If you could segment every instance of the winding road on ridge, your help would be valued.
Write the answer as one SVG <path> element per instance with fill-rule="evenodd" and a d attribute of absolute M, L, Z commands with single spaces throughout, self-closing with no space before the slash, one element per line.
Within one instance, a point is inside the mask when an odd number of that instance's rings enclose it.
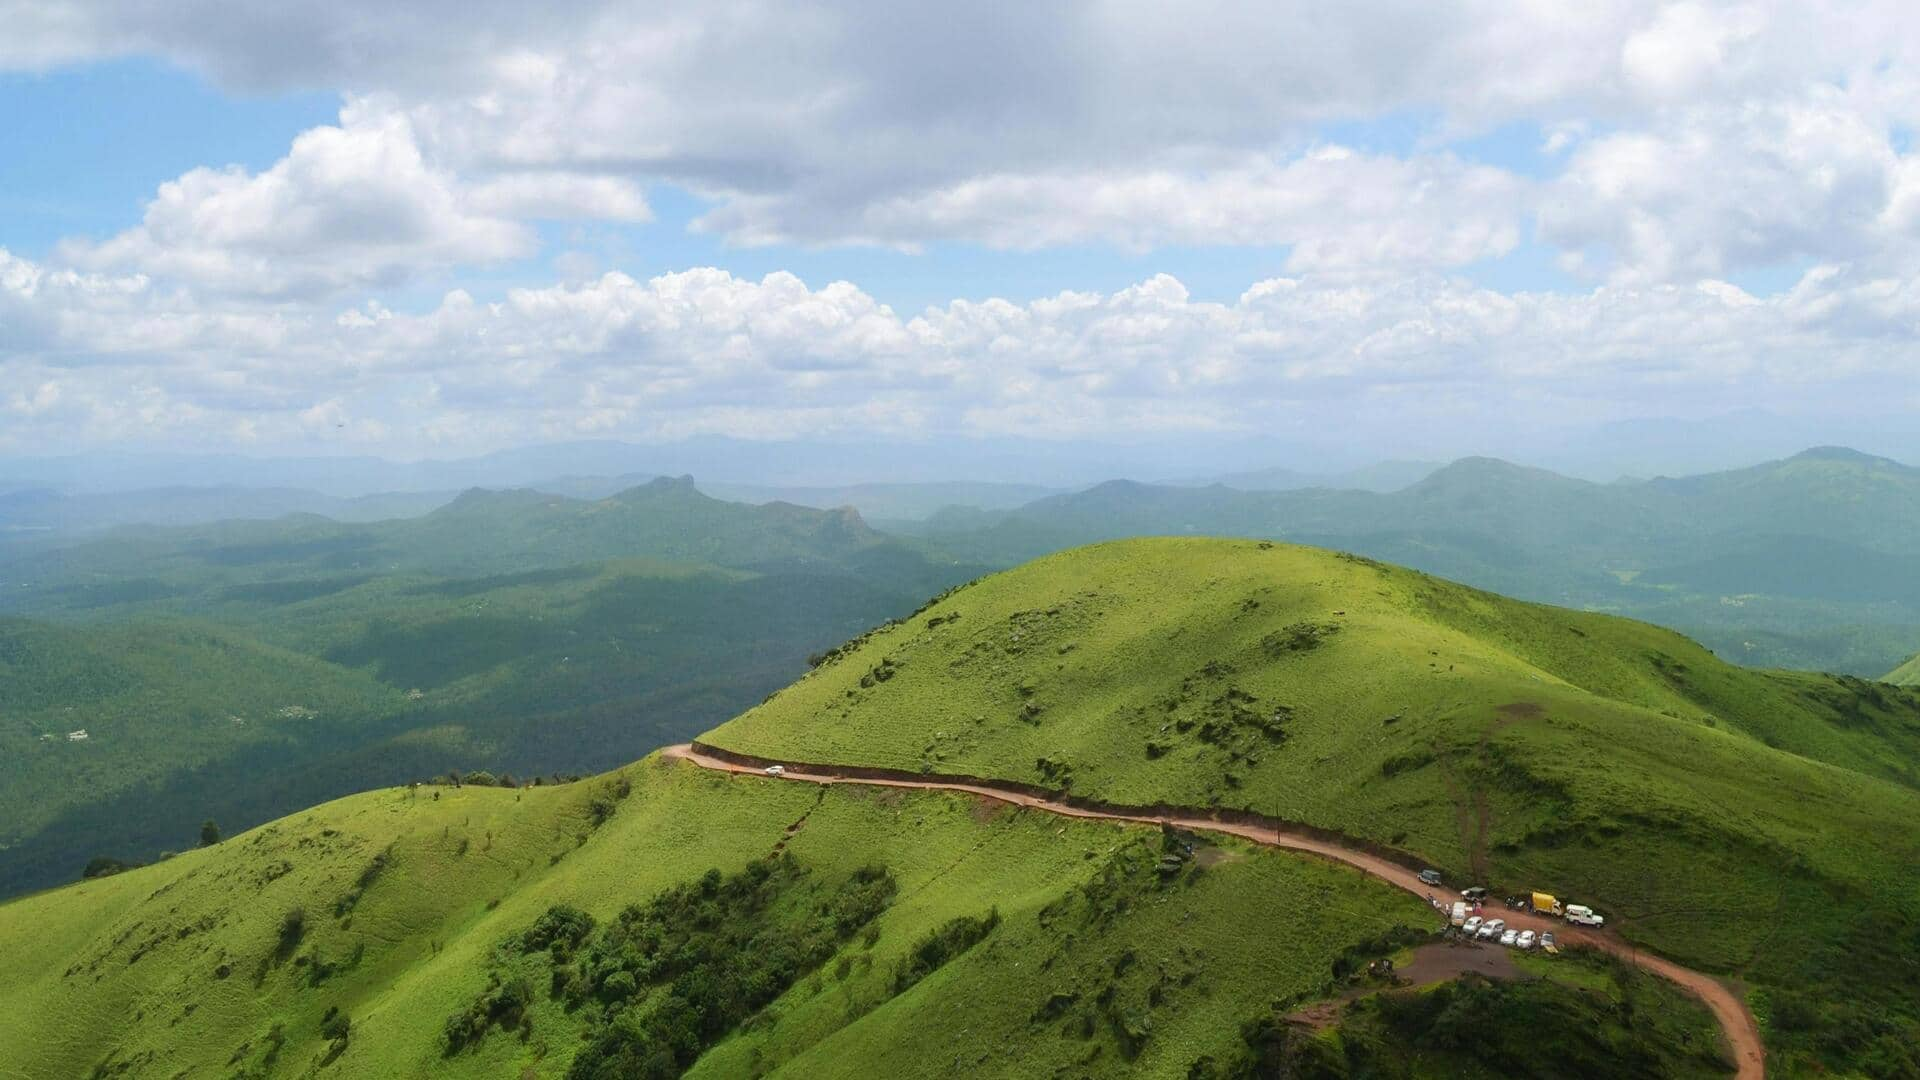
<path fill-rule="evenodd" d="M 981 780 L 920 779 L 909 776 L 840 776 L 832 766 L 787 762 L 730 752 L 725 759 L 688 743 L 663 748 L 662 755 L 712 770 L 765 777 L 764 768 L 778 764 L 785 769 L 782 779 L 824 784 L 848 784 L 961 792 L 1068 817 L 1157 825 L 1237 836 L 1267 846 L 1310 853 L 1344 863 L 1424 899 L 1433 895 L 1432 888 L 1419 881 L 1416 871 L 1368 852 L 1307 835 L 1248 824 L 1217 820 L 1198 810 L 1189 813 L 1145 814 L 1074 805 Z M 1764 1052 L 1755 1019 L 1740 996 L 1720 980 L 1640 950 L 1613 934 L 1583 929 L 1528 912 L 1498 912 L 1513 929 L 1553 930 L 1560 942 L 1590 946 L 1610 953 L 1675 983 L 1701 1000 L 1719 1023 L 1737 1064 L 1736 1080 L 1761 1080 L 1764 1076 Z"/>

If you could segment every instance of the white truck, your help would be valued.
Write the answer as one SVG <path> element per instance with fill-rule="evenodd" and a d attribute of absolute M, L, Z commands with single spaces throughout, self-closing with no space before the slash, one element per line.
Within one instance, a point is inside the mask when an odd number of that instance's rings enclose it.
<path fill-rule="evenodd" d="M 1571 924 L 1596 927 L 1604 925 L 1604 918 L 1596 913 L 1588 906 L 1575 904 L 1567 904 L 1564 910 L 1564 918 Z"/>
<path fill-rule="evenodd" d="M 1453 926 L 1463 926 L 1467 918 L 1467 905 L 1462 901 L 1457 901 L 1452 904 L 1450 921 Z"/>

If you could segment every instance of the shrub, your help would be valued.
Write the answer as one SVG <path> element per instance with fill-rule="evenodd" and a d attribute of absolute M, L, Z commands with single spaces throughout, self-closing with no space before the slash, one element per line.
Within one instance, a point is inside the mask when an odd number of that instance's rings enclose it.
<path fill-rule="evenodd" d="M 322 1037 L 336 1044 L 343 1044 L 348 1041 L 351 1025 L 348 1015 L 334 1007 L 330 1007 L 320 1026 L 319 1032 Z"/>
<path fill-rule="evenodd" d="M 105 877 L 140 867 L 142 863 L 122 860 L 105 856 L 96 856 L 87 863 L 83 870 L 83 879 L 91 879 Z"/>
<path fill-rule="evenodd" d="M 300 941 L 304 934 L 306 923 L 306 914 L 303 907 L 296 905 L 284 914 L 279 928 L 278 939 L 282 949 L 288 951 Z"/>
<path fill-rule="evenodd" d="M 895 993 L 903 992 L 953 959 L 964 953 L 986 937 L 999 924 L 1000 916 L 996 905 L 983 917 L 958 917 L 948 921 L 920 941 L 902 961 L 895 978 Z"/>

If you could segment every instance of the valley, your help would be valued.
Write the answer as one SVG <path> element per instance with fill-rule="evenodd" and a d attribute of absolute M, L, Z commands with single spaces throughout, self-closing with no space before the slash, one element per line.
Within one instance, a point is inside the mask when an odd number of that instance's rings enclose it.
<path fill-rule="evenodd" d="M 1920 695 L 1880 683 L 1731 666 L 1673 632 L 1612 617 L 1522 603 L 1358 556 L 1254 540 L 1144 539 L 1082 547 L 973 581 L 810 657 L 811 671 L 697 738 L 601 775 L 376 787 L 142 866 L 0 904 L 0 957 L 23 976 L 0 984 L 0 1073 L 434 1075 L 1258 1075 L 1283 1067 L 1342 1077 L 1438 1053 L 1463 1075 L 1493 1067 L 1544 1077 L 1560 1062 L 1610 1060 L 1609 1071 L 1720 1077 L 1770 1075 L 1905 1069 L 1920 1006 L 1900 972 L 1920 938 L 1919 790 L 1911 773 Z M 1546 885 L 1607 915 L 1598 933 L 1513 914 L 1515 927 L 1554 928 L 1569 951 L 1511 983 L 1469 974 L 1412 996 L 1364 972 L 1431 939 L 1441 923 L 1416 867 L 1508 894 Z M 1435 1007 L 1451 1001 L 1487 1014 L 1472 1045 L 1445 1041 Z M 131 1016 L 84 1038 L 53 1040 L 60 1016 Z M 1308 1038 L 1287 1017 L 1330 1000 L 1335 1021 Z M 685 935 L 688 953 L 648 951 L 658 934 Z M 1657 1010 L 1658 1023 L 1632 1020 L 1633 1001 Z"/>

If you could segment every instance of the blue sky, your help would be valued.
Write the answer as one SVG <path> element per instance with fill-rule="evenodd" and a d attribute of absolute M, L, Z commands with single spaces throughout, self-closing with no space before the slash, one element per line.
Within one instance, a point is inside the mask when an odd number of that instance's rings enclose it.
<path fill-rule="evenodd" d="M 127 58 L 34 72 L 0 72 L 0 242 L 19 253 L 43 259 L 60 239 L 74 235 L 109 236 L 137 220 L 140 206 L 159 184 L 197 166 L 234 164 L 256 170 L 272 165 L 301 130 L 335 121 L 341 104 L 337 93 L 313 92 L 251 96 L 225 93 L 203 78 L 154 58 Z"/>
<path fill-rule="evenodd" d="M 929 439 L 1227 440 L 1282 432 L 1312 453 L 1317 431 L 1377 446 L 1379 457 L 1548 452 L 1557 432 L 1610 430 L 1644 418 L 1788 417 L 1782 429 L 1843 437 L 1920 404 L 1911 328 L 1920 324 L 1920 168 L 1908 135 L 1920 120 L 1920 27 L 1906 7 L 1630 2 L 1512 14 L 1444 2 L 1305 15 L 1204 4 L 1185 12 L 1078 4 L 940 9 L 842 0 L 806 9 L 574 1 L 537 15 L 520 6 L 292 2 L 266 9 L 219 2 L 176 9 L 53 1 L 19 11 L 0 63 L 0 451 L 139 447 L 446 455 L 569 438 Z"/>

